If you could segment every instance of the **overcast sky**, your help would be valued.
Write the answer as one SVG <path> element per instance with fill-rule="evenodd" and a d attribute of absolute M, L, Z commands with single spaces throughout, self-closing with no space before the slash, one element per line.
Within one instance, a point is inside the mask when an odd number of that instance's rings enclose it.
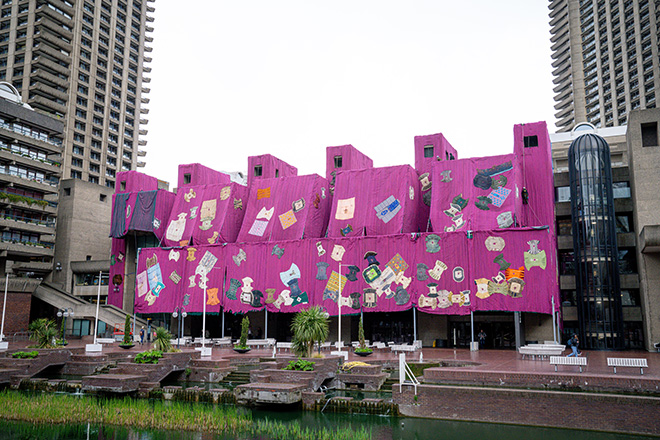
<path fill-rule="evenodd" d="M 509 0 L 361 1 L 248 1 L 203 0 L 185 1 L 155 1 L 153 57 L 149 98 L 147 164 L 143 171 L 176 186 L 177 164 L 199 162 L 216 170 L 247 171 L 247 156 L 269 153 L 297 167 L 300 174 L 325 173 L 325 146 L 350 144 L 372 158 L 376 167 L 414 163 L 413 137 L 442 132 L 462 158 L 512 152 L 513 124 L 547 120 L 550 132 L 555 132 L 547 1 Z"/>

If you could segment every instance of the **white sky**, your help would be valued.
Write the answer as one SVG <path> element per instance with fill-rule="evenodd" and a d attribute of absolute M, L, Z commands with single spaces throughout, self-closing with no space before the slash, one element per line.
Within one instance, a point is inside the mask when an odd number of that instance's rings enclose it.
<path fill-rule="evenodd" d="M 269 153 L 297 167 L 300 174 L 325 173 L 325 146 L 351 144 L 372 158 L 376 167 L 414 163 L 413 137 L 442 132 L 462 158 L 512 152 L 513 124 L 547 120 L 550 132 L 555 132 L 547 1 L 535 0 L 335 1 L 261 1 L 189 0 L 185 2 L 160 0 L 155 3 L 151 72 L 149 115 L 145 173 L 170 182 L 170 189 L 176 186 L 177 164 L 199 162 L 216 170 L 247 171 L 247 156 Z"/>

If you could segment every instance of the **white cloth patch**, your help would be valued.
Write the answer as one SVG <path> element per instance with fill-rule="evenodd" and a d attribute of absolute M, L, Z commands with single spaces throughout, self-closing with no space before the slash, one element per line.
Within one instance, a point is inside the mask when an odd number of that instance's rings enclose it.
<path fill-rule="evenodd" d="M 170 261 L 174 261 L 178 262 L 180 257 L 180 252 L 177 251 L 173 249 L 169 252 L 169 256 L 168 257 Z"/>
<path fill-rule="evenodd" d="M 255 220 L 252 226 L 248 232 L 248 234 L 258 236 L 263 236 L 265 232 L 266 228 L 268 224 L 268 221 L 256 220 Z"/>
<path fill-rule="evenodd" d="M 388 223 L 401 209 L 401 203 L 391 195 L 386 199 L 375 207 L 374 208 L 376 212 L 377 217 L 381 219 L 384 223 Z"/>
<path fill-rule="evenodd" d="M 485 241 L 485 245 L 488 251 L 495 251 L 500 252 L 504 249 L 505 245 L 505 240 L 501 237 L 492 236 L 488 236 L 486 240 Z"/>
<path fill-rule="evenodd" d="M 334 261 L 341 262 L 342 260 L 344 252 L 345 254 L 345 249 L 343 246 L 339 245 L 335 245 L 332 252 L 331 257 Z"/>
<path fill-rule="evenodd" d="M 348 220 L 354 218 L 355 204 L 355 197 L 347 199 L 338 199 L 337 204 L 337 209 L 335 217 L 338 220 Z"/>
<path fill-rule="evenodd" d="M 267 208 L 263 207 L 262 208 L 255 218 L 259 219 L 263 219 L 270 220 L 274 212 L 274 207 L 270 209 L 265 209 Z"/>

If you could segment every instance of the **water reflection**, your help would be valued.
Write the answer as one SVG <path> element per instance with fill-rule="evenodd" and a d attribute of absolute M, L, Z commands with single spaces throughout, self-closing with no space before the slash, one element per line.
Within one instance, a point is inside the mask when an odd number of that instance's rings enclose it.
<path fill-rule="evenodd" d="M 539 428 L 482 423 L 458 422 L 408 418 L 396 418 L 360 415 L 283 412 L 252 410 L 253 419 L 269 418 L 284 422 L 297 421 L 304 427 L 334 429 L 338 427 L 356 426 L 368 426 L 371 430 L 373 439 L 415 440 L 430 439 L 454 440 L 491 439 L 516 440 L 565 440 L 577 438 L 581 440 L 612 440 L 637 439 L 641 437 L 630 435 L 602 433 L 563 429 Z M 70 440 L 227 440 L 237 438 L 233 435 L 223 435 L 181 431 L 145 430 L 123 427 L 88 425 L 37 425 L 19 422 L 0 421 L 0 440 L 34 440 L 38 439 L 53 440 L 65 439 Z M 249 437 L 241 434 L 240 438 L 248 440 L 261 440 L 265 437 Z"/>

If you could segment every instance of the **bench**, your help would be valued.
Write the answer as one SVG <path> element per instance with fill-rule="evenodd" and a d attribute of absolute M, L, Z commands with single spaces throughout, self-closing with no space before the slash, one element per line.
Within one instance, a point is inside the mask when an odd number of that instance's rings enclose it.
<path fill-rule="evenodd" d="M 533 359 L 535 359 L 537 355 L 540 359 L 551 356 L 559 356 L 565 351 L 565 346 L 560 346 L 552 347 L 538 347 L 522 346 L 518 348 L 519 353 L 522 355 L 523 359 L 527 356 L 532 356 Z"/>
<path fill-rule="evenodd" d="M 587 365 L 587 357 L 572 357 L 554 356 L 550 356 L 550 365 L 554 365 L 556 372 L 557 370 L 557 366 L 560 365 L 579 366 L 580 372 L 582 372 L 582 367 Z"/>
<path fill-rule="evenodd" d="M 247 340 L 247 345 L 249 346 L 264 347 L 268 347 L 275 346 L 276 342 L 277 341 L 273 338 L 270 338 L 266 339 L 251 339 Z"/>
<path fill-rule="evenodd" d="M 97 338 L 97 343 L 100 344 L 111 344 L 115 342 L 115 339 L 113 338 Z"/>
<path fill-rule="evenodd" d="M 607 358 L 607 365 L 614 368 L 614 374 L 616 374 L 616 367 L 633 367 L 640 368 L 640 374 L 644 375 L 643 374 L 643 368 L 648 368 L 647 359 L 641 358 Z"/>
<path fill-rule="evenodd" d="M 290 350 L 292 347 L 292 343 L 290 342 L 277 342 L 276 345 L 276 349 L 279 351 L 283 349 Z"/>
<path fill-rule="evenodd" d="M 415 345 L 401 344 L 396 344 L 390 346 L 392 352 L 413 352 L 417 350 L 419 348 Z"/>
<path fill-rule="evenodd" d="M 230 337 L 223 337 L 225 338 L 220 338 L 212 339 L 213 344 L 217 346 L 230 346 L 232 345 L 232 341 Z"/>
<path fill-rule="evenodd" d="M 543 348 L 541 349 L 548 348 L 561 349 L 562 351 L 566 349 L 566 346 L 562 344 L 557 344 L 553 343 L 551 344 L 547 344 L 543 343 L 545 344 L 529 344 L 525 345 L 525 347 L 536 348 Z"/>

